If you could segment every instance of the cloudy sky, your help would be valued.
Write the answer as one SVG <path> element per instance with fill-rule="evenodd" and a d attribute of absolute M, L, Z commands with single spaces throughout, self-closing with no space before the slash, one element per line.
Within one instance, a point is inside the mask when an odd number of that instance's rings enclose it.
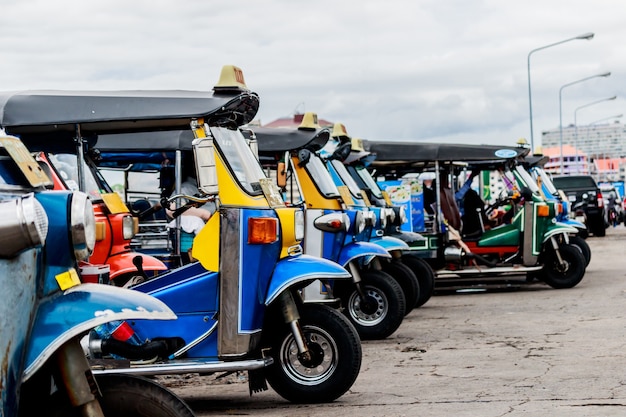
<path fill-rule="evenodd" d="M 418 140 L 502 144 L 513 144 L 519 137 L 530 139 L 527 57 L 530 51 L 592 31 L 596 36 L 591 40 L 573 40 L 532 53 L 530 62 L 535 147 L 541 145 L 541 131 L 559 128 L 559 107 L 564 127 L 574 122 L 575 112 L 579 126 L 623 113 L 626 96 L 626 6 L 622 0 L 526 0 L 522 1 L 486 0 L 321 0 L 317 1 L 279 0 L 236 1 L 216 0 L 164 0 L 16 1 L 2 0 L 0 52 L 3 63 L 0 80 L 0 90 L 47 89 L 172 89 L 211 90 L 223 64 L 235 64 L 243 69 L 248 86 L 262 97 L 258 118 L 264 123 L 302 111 L 314 111 L 323 119 L 344 123 L 351 136 L 371 139 Z M 562 88 L 565 84 L 610 71 L 611 77 L 598 77 Z M 586 105 L 615 95 L 616 100 Z"/>

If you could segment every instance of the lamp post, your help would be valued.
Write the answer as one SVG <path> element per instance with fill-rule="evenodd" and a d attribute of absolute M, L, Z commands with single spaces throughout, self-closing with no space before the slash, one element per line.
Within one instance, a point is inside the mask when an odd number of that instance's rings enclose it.
<path fill-rule="evenodd" d="M 575 136 L 575 157 L 577 163 L 578 161 L 578 140 L 577 117 L 577 113 L 580 109 L 588 107 L 602 102 L 614 100 L 618 97 L 617 96 L 613 96 L 611 97 L 610 97 L 594 101 L 578 107 L 575 110 L 574 114 Z"/>
<path fill-rule="evenodd" d="M 580 79 L 563 85 L 559 90 L 559 120 L 560 142 L 560 159 L 561 163 L 560 166 L 561 170 L 561 174 L 563 174 L 564 167 L 563 156 L 563 139 L 562 116 L 562 93 L 563 89 L 572 85 L 586 81 L 594 78 L 601 77 L 607 77 L 611 75 L 610 71 L 605 73 L 598 74 Z"/>
<path fill-rule="evenodd" d="M 593 39 L 594 33 L 590 32 L 578 36 L 547 45 L 534 49 L 530 51 L 527 57 L 528 88 L 529 105 L 530 121 L 530 138 L 531 152 L 535 151 L 534 150 L 534 139 L 533 128 L 532 105 L 531 85 L 530 66 L 530 59 L 532 54 L 538 51 L 567 42 L 574 40 L 584 39 L 589 40 Z"/>

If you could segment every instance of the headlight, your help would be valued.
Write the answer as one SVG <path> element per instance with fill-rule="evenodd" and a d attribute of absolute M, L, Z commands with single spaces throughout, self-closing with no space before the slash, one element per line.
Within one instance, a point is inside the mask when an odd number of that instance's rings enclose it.
<path fill-rule="evenodd" d="M 407 223 L 408 221 L 408 219 L 406 213 L 406 206 L 402 205 L 399 209 L 399 215 L 401 224 Z"/>
<path fill-rule="evenodd" d="M 380 228 L 382 229 L 386 229 L 387 225 L 388 216 L 387 215 L 387 210 L 386 208 L 382 208 L 380 211 Z"/>
<path fill-rule="evenodd" d="M 360 210 L 358 210 L 356 214 L 355 221 L 355 234 L 359 234 L 363 232 L 365 228 L 365 220 L 364 213 Z"/>
<path fill-rule="evenodd" d="M 42 205 L 38 202 L 32 193 L 22 197 L 0 203 L 0 257 L 11 257 L 28 248 L 41 245 L 46 239 L 48 228 L 48 218 Z"/>
<path fill-rule="evenodd" d="M 93 251 L 95 243 L 95 218 L 92 204 L 89 200 L 87 194 L 80 192 L 74 192 L 72 196 L 70 216 L 70 223 L 72 243 L 74 249 L 74 253 L 77 260 L 84 260 L 88 258 Z"/>
<path fill-rule="evenodd" d="M 135 226 L 133 218 L 133 216 L 127 215 L 129 216 L 124 216 L 122 220 L 122 225 L 123 239 L 128 240 L 132 239 L 134 237 L 135 233 Z"/>
<path fill-rule="evenodd" d="M 296 241 L 301 241 L 303 240 L 305 235 L 305 231 L 304 214 L 302 210 L 299 210 L 295 212 L 294 221 L 294 225 L 295 237 Z"/>

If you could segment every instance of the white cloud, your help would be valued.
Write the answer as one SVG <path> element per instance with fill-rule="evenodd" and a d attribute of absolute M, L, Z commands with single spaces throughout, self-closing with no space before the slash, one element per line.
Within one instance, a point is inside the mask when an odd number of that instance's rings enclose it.
<path fill-rule="evenodd" d="M 386 137 L 506 143 L 530 136 L 526 56 L 531 50 L 587 32 L 596 32 L 594 40 L 569 42 L 531 55 L 534 137 L 540 142 L 541 130 L 559 127 L 559 88 L 566 83 L 606 71 L 613 72 L 610 78 L 591 80 L 563 91 L 563 124 L 573 123 L 574 108 L 597 99 L 617 94 L 620 99 L 581 110 L 579 124 L 620 113 L 626 93 L 626 57 L 621 49 L 626 37 L 621 0 L 593 1 L 567 0 L 511 2 L 498 0 L 442 0 L 332 1 L 299 2 L 284 0 L 237 2 L 223 0 L 151 1 L 35 1 L 3 2 L 0 20 L 3 30 L 0 47 L 3 66 L 0 89 L 211 89 L 223 64 L 235 64 L 243 68 L 249 86 L 262 96 L 259 116 L 264 123 L 292 113 L 297 106 L 316 112 L 323 118 L 344 123 L 353 136 L 381 139 Z"/>

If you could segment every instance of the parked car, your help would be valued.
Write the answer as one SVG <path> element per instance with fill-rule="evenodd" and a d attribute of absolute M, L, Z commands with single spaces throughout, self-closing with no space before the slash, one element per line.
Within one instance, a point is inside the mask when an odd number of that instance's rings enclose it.
<path fill-rule="evenodd" d="M 557 176 L 553 177 L 553 182 L 556 188 L 563 191 L 567 197 L 571 205 L 570 215 L 579 219 L 585 223 L 590 233 L 596 236 L 605 236 L 606 230 L 605 215 L 605 206 L 601 191 L 595 180 L 590 175 L 569 175 L 565 176 Z"/>

